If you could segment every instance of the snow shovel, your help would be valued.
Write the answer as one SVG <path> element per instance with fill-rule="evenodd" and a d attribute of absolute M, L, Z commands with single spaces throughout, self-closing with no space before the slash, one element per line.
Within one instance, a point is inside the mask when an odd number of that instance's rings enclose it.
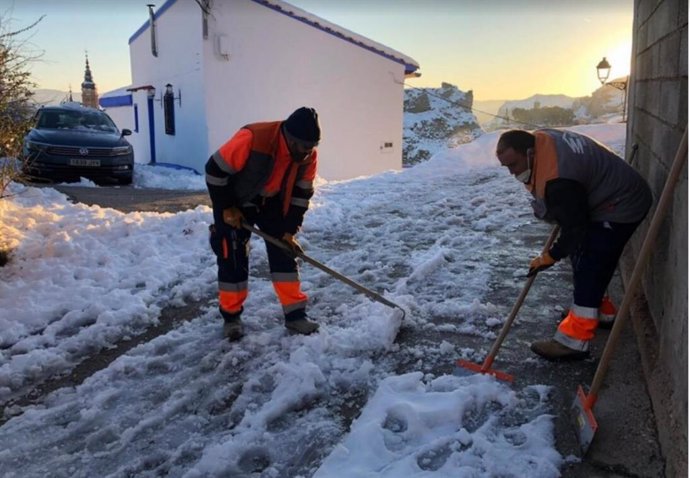
<path fill-rule="evenodd" d="M 638 256 L 621 305 L 618 312 L 588 393 L 579 385 L 571 410 L 582 454 L 586 454 L 594 438 L 598 425 L 593 413 L 593 408 L 598 398 L 598 394 L 618 340 L 629 314 L 629 310 L 658 233 L 668 207 L 672 200 L 674 188 L 687 159 L 687 128 L 686 128 L 651 222 Z"/>
<path fill-rule="evenodd" d="M 514 304 L 511 311 L 489 353 L 481 365 L 461 359 L 457 360 L 456 365 L 456 374 L 461 375 L 465 374 L 464 369 L 479 373 L 491 375 L 501 380 L 509 382 L 513 382 L 513 376 L 509 374 L 497 370 L 491 369 L 493 362 L 521 306 L 537 275 L 537 272 L 528 277 L 518 298 Z M 560 228 L 557 224 L 552 230 L 551 233 L 544 246 L 542 253 L 546 252 L 550 249 L 558 234 Z"/>
<path fill-rule="evenodd" d="M 283 249 L 287 253 L 295 257 L 298 257 L 308 263 L 325 272 L 335 278 L 347 284 L 366 295 L 373 300 L 392 308 L 398 308 L 402 313 L 401 321 L 405 316 L 405 310 L 400 306 L 390 301 L 379 294 L 363 286 L 310 257 L 302 252 L 293 250 L 290 246 L 283 241 L 266 233 L 255 227 L 243 221 L 241 226 L 245 229 L 256 234 L 268 242 Z"/>

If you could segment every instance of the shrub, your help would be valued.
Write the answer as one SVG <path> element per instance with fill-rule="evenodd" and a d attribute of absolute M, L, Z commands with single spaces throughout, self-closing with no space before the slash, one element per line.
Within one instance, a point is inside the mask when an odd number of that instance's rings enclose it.
<path fill-rule="evenodd" d="M 35 108 L 31 101 L 33 95 L 32 89 L 36 85 L 32 82 L 29 65 L 39 57 L 26 52 L 27 48 L 26 40 L 22 39 L 26 33 L 36 27 L 43 17 L 27 27 L 15 30 L 10 27 L 11 21 L 0 13 L 0 159 L 4 159 L 0 164 L 0 200 L 4 197 L 9 183 L 19 178 L 21 174 L 14 161 L 6 158 L 17 158 L 21 150 L 23 138 L 29 129 Z"/>

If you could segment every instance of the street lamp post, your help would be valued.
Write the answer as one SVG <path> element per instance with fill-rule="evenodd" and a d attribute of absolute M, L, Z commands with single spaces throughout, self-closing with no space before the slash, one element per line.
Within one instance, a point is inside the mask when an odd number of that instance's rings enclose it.
<path fill-rule="evenodd" d="M 622 121 L 625 122 L 626 120 L 627 88 L 628 82 L 627 80 L 606 82 L 610 74 L 611 66 L 605 57 L 604 57 L 597 65 L 597 75 L 602 85 L 608 85 L 620 90 L 623 91 L 623 117 Z"/>

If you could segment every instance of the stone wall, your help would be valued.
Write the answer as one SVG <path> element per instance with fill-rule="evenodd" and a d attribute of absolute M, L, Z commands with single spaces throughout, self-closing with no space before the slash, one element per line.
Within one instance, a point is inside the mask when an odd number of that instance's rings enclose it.
<path fill-rule="evenodd" d="M 646 313 L 634 318 L 650 392 L 655 409 L 662 449 L 667 459 L 667 476 L 686 476 L 687 472 L 688 304 L 688 212 L 687 163 L 676 186 L 674 199 L 664 221 L 642 280 Z M 629 89 L 627 151 L 637 144 L 639 148 L 632 164 L 647 178 L 655 196 L 655 203 L 646 220 L 632 241 L 625 258 L 630 265 L 638 253 L 687 124 L 688 108 L 688 0 L 635 0 L 633 28 L 633 46 Z M 630 267 L 622 267 L 624 274 L 632 272 Z"/>

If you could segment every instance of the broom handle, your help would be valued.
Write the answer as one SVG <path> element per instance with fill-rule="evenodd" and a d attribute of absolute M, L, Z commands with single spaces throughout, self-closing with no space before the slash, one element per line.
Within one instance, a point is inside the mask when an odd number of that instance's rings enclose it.
<path fill-rule="evenodd" d="M 538 274 L 535 274 L 528 278 L 518 298 L 514 304 L 510 313 L 491 349 L 482 366 L 482 371 L 486 371 L 490 369 L 493 362 L 508 332 L 532 285 Z M 542 254 L 549 251 L 558 234 L 560 228 L 557 224 L 553 228 L 542 250 Z"/>
<path fill-rule="evenodd" d="M 258 235 L 266 241 L 284 250 L 289 254 L 293 255 L 300 258 L 344 283 L 363 293 L 373 300 L 392 308 L 398 308 L 402 313 L 404 318 L 406 314 L 403 308 L 375 292 L 359 284 L 353 280 L 331 269 L 322 263 L 310 257 L 302 252 L 295 251 L 283 241 L 278 239 L 243 221 L 240 225 L 247 230 Z"/>
<path fill-rule="evenodd" d="M 673 198 L 674 187 L 687 160 L 688 132 L 687 125 L 679 146 L 656 209 L 635 264 L 623 301 L 619 309 L 611 331 L 591 385 L 588 396 L 588 404 L 591 408 L 595 402 L 604 377 L 612 357 L 621 332 L 627 318 L 638 285 L 642 276 L 648 258 L 652 251 L 653 246 L 666 212 Z"/>

